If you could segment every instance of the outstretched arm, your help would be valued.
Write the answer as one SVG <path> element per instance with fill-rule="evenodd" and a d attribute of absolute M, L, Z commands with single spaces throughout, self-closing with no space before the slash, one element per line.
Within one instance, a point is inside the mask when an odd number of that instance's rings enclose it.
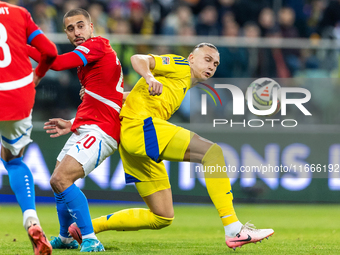
<path fill-rule="evenodd" d="M 55 138 L 68 133 L 71 131 L 72 123 L 72 122 L 68 120 L 64 120 L 60 118 L 54 118 L 52 119 L 51 119 L 47 122 L 44 123 L 44 128 L 46 131 L 46 133 L 49 133 L 51 138 Z"/>
<path fill-rule="evenodd" d="M 83 65 L 83 62 L 79 56 L 73 52 L 69 52 L 61 55 L 57 55 L 57 56 L 51 67 L 52 70 L 59 71 L 70 69 Z M 39 63 L 42 61 L 42 56 L 38 50 L 34 47 L 27 45 L 28 53 L 29 56 L 34 60 Z"/>
<path fill-rule="evenodd" d="M 131 62 L 134 69 L 134 70 L 144 78 L 149 86 L 149 91 L 150 95 L 160 95 L 162 92 L 163 85 L 155 79 L 155 78 L 151 72 L 155 67 L 156 62 L 155 61 L 154 57 L 153 57 L 149 55 L 145 55 L 137 54 L 138 55 L 133 55 L 131 58 Z"/>

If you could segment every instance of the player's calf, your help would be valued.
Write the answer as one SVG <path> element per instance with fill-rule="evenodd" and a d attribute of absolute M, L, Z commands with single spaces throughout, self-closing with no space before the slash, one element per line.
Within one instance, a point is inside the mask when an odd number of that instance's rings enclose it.
<path fill-rule="evenodd" d="M 109 230 L 124 231 L 134 231 L 142 229 L 161 229 L 171 225 L 174 218 L 167 218 L 153 214 L 150 210 L 141 208 L 132 208 L 119 211 L 112 214 L 106 215 L 92 220 L 92 222 L 95 234 L 100 232 Z M 81 232 L 76 223 L 72 223 L 68 229 L 69 235 L 73 237 L 79 244 L 82 244 L 82 236 Z"/>
<path fill-rule="evenodd" d="M 11 188 L 15 195 L 21 209 L 23 213 L 27 210 L 35 210 L 35 193 L 33 176 L 31 172 L 27 166 L 23 161 L 23 157 L 19 157 L 11 160 L 7 162 L 5 160 L 1 159 L 5 168 L 8 172 L 9 180 Z"/>

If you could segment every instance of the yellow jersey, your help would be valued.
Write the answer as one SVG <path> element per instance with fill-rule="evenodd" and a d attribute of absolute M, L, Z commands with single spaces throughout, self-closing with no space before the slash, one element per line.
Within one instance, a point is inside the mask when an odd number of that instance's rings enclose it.
<path fill-rule="evenodd" d="M 187 92 L 190 88 L 191 80 L 191 73 L 189 63 L 186 58 L 172 54 L 164 55 L 153 55 L 149 54 L 155 58 L 155 68 L 151 71 L 156 80 L 163 84 L 162 94 L 159 96 L 150 96 L 148 89 L 149 86 L 143 77 L 138 81 L 128 96 L 122 108 L 120 115 L 121 117 L 134 118 L 139 118 L 144 119 L 148 117 L 156 117 L 167 121 L 179 107 Z"/>

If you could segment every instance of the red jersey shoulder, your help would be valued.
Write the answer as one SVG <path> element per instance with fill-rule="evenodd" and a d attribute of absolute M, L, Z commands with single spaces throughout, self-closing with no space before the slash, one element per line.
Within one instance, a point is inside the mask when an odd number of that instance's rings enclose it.
<path fill-rule="evenodd" d="M 4 2 L 0 2 L 0 7 L 4 7 L 13 8 L 20 10 L 27 10 L 24 8 L 19 6 L 13 5 L 9 3 Z"/>
<path fill-rule="evenodd" d="M 22 12 L 25 16 L 29 16 L 30 18 L 31 15 L 28 10 L 23 7 L 17 6 L 12 5 L 14 6 L 12 7 L 15 7 Z"/>
<path fill-rule="evenodd" d="M 102 45 L 104 45 L 109 44 L 109 40 L 104 38 L 100 36 L 95 36 L 97 37 L 93 37 L 87 40 L 86 42 L 90 42 L 90 41 L 94 43 L 98 43 Z"/>
<path fill-rule="evenodd" d="M 19 12 L 21 16 L 25 18 L 30 17 L 30 13 L 23 7 L 18 6 L 3 2 L 0 2 L 0 8 L 2 8 L 2 10 L 0 12 L 4 14 L 8 14 L 12 16 L 11 14 L 14 14 L 13 17 L 18 18 L 16 15 L 19 13 L 17 12 Z M 14 11 L 16 13 L 11 13 Z"/>
<path fill-rule="evenodd" d="M 31 34 L 35 31 L 40 29 L 34 22 L 32 18 L 30 13 L 24 8 L 19 6 L 12 5 L 7 3 L 0 3 L 0 8 L 8 8 L 6 11 L 9 15 L 2 21 L 5 26 L 10 27 L 14 27 L 13 31 L 15 31 L 15 33 L 20 34 L 18 27 L 19 25 L 21 29 L 23 29 L 22 28 L 26 30 L 26 38 L 28 39 Z M 0 21 L 2 19 L 1 18 L 2 14 L 0 17 Z M 1 11 L 0 9 L 0 13 L 1 15 Z"/>
<path fill-rule="evenodd" d="M 89 55 L 101 53 L 106 53 L 109 51 L 113 51 L 110 45 L 108 40 L 104 38 L 100 37 L 94 37 L 87 40 L 82 44 L 81 45 L 76 47 L 76 51 L 77 50 L 81 51 L 84 55 L 84 56 Z"/>
<path fill-rule="evenodd" d="M 86 55 L 84 56 L 92 54 L 95 52 L 97 53 L 99 52 L 103 52 L 103 46 L 101 42 L 94 37 L 87 40 L 82 44 L 76 47 L 76 50 L 81 51 L 81 52 Z"/>

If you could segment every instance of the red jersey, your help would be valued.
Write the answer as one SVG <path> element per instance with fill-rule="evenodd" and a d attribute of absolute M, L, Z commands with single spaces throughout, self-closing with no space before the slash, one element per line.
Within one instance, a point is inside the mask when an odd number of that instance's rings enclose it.
<path fill-rule="evenodd" d="M 74 132 L 79 126 L 89 124 L 95 124 L 119 143 L 120 127 L 119 113 L 122 106 L 123 92 L 123 75 L 121 65 L 115 52 L 111 47 L 108 40 L 101 37 L 92 37 L 72 51 L 77 54 L 83 61 L 83 66 L 79 66 L 77 70 L 79 81 L 85 88 L 85 94 L 82 102 L 79 106 L 77 112 L 76 117 L 71 130 Z"/>
<path fill-rule="evenodd" d="M 79 46 L 72 52 L 58 55 L 51 67 L 54 70 L 59 71 L 77 67 L 78 77 L 81 83 L 85 88 L 85 94 L 82 103 L 79 105 L 76 116 L 71 129 L 74 133 L 79 126 L 94 124 L 96 125 L 107 134 L 119 142 L 120 130 L 120 125 L 119 114 L 122 106 L 123 92 L 123 75 L 120 62 L 115 52 L 111 47 L 108 40 L 101 37 L 94 37 L 89 39 Z M 40 62 L 40 54 L 33 48 L 28 46 L 29 55 L 36 61 Z"/>
<path fill-rule="evenodd" d="M 42 47 L 48 48 L 53 59 L 49 59 L 49 64 L 47 67 L 45 59 L 36 70 L 36 74 L 42 77 L 46 72 L 56 56 L 57 52 L 55 46 L 46 38 L 41 36 L 42 32 L 39 28 L 33 21 L 30 14 L 26 9 L 2 2 L 0 2 L 0 121 L 11 120 L 19 120 L 28 117 L 33 107 L 35 94 L 35 87 L 33 83 L 33 77 L 32 66 L 29 59 L 26 44 L 31 43 L 39 49 Z M 43 40 L 44 46 L 41 46 L 39 40 Z"/>

